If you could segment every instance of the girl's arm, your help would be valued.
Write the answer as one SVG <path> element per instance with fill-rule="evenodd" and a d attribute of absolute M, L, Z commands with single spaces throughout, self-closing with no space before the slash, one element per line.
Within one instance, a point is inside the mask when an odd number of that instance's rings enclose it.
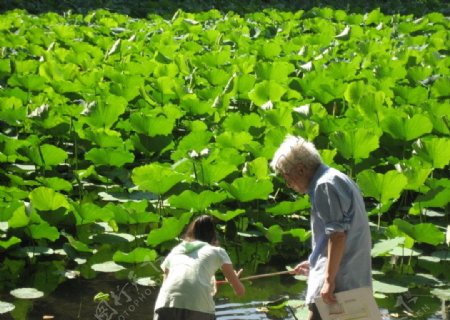
<path fill-rule="evenodd" d="M 239 296 L 243 296 L 245 293 L 245 288 L 239 279 L 238 274 L 234 269 L 232 264 L 223 264 L 221 269 L 225 277 L 229 283 L 230 283 L 234 290 L 235 294 Z"/>

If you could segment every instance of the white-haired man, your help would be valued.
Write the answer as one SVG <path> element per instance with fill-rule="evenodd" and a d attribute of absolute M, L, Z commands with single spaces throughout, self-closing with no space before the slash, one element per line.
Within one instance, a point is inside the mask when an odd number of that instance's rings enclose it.
<path fill-rule="evenodd" d="M 321 319 L 314 302 L 315 298 L 321 296 L 326 303 L 330 304 L 336 301 L 334 293 L 361 287 L 372 286 L 371 269 L 371 238 L 368 219 L 363 199 L 360 191 L 356 184 L 345 174 L 324 164 L 315 146 L 302 138 L 289 135 L 285 139 L 276 152 L 270 165 L 275 172 L 283 177 L 290 188 L 301 194 L 307 193 L 310 199 L 311 210 L 312 250 L 309 259 L 298 264 L 294 269 L 294 273 L 309 275 L 306 302 L 309 306 L 309 320 Z"/>

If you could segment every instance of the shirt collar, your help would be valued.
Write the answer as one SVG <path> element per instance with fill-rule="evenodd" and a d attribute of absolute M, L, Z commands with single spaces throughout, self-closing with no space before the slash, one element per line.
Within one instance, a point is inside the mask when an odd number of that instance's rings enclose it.
<path fill-rule="evenodd" d="M 311 199 L 318 180 L 329 168 L 329 166 L 328 166 L 323 163 L 322 162 L 316 170 L 309 184 L 307 193 L 310 197 Z"/>

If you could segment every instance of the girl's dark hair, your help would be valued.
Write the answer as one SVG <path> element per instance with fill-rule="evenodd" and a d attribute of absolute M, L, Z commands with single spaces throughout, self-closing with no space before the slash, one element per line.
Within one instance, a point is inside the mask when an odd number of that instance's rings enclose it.
<path fill-rule="evenodd" d="M 202 215 L 195 219 L 188 227 L 184 237 L 185 241 L 191 241 L 198 240 L 206 242 L 212 244 L 216 244 L 217 240 L 214 221 L 212 217 L 207 215 Z"/>

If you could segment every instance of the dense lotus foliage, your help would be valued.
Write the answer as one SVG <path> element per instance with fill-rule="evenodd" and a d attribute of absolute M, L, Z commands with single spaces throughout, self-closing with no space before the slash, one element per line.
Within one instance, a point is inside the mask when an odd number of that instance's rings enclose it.
<path fill-rule="evenodd" d="M 36 16 L 16 9 L 0 15 L 0 290 L 4 292 L 28 288 L 34 298 L 53 291 L 64 279 L 80 276 L 90 280 L 100 272 L 114 272 L 118 278 L 126 279 L 131 273 L 141 279 L 159 279 L 159 270 L 152 268 L 174 243 L 193 216 L 205 213 L 216 216 L 222 244 L 228 248 L 236 265 L 246 265 L 249 272 L 275 260 L 290 263 L 309 253 L 308 198 L 295 195 L 267 167 L 276 148 L 287 134 L 300 135 L 315 142 L 325 162 L 348 173 L 358 182 L 365 197 L 372 225 L 375 288 L 379 295 L 398 293 L 420 285 L 441 294 L 448 288 L 449 268 L 450 126 L 449 19 L 440 13 L 430 13 L 418 18 L 411 15 L 384 15 L 378 8 L 363 15 L 325 8 L 291 12 L 269 9 L 243 15 L 213 11 L 190 13 L 179 10 L 169 19 L 153 14 L 141 20 L 99 9 L 84 15 L 47 13 Z M 0 302 L 1 311 L 8 312 L 14 307 L 8 302 Z M 423 274 L 419 281 L 411 274 Z"/>

